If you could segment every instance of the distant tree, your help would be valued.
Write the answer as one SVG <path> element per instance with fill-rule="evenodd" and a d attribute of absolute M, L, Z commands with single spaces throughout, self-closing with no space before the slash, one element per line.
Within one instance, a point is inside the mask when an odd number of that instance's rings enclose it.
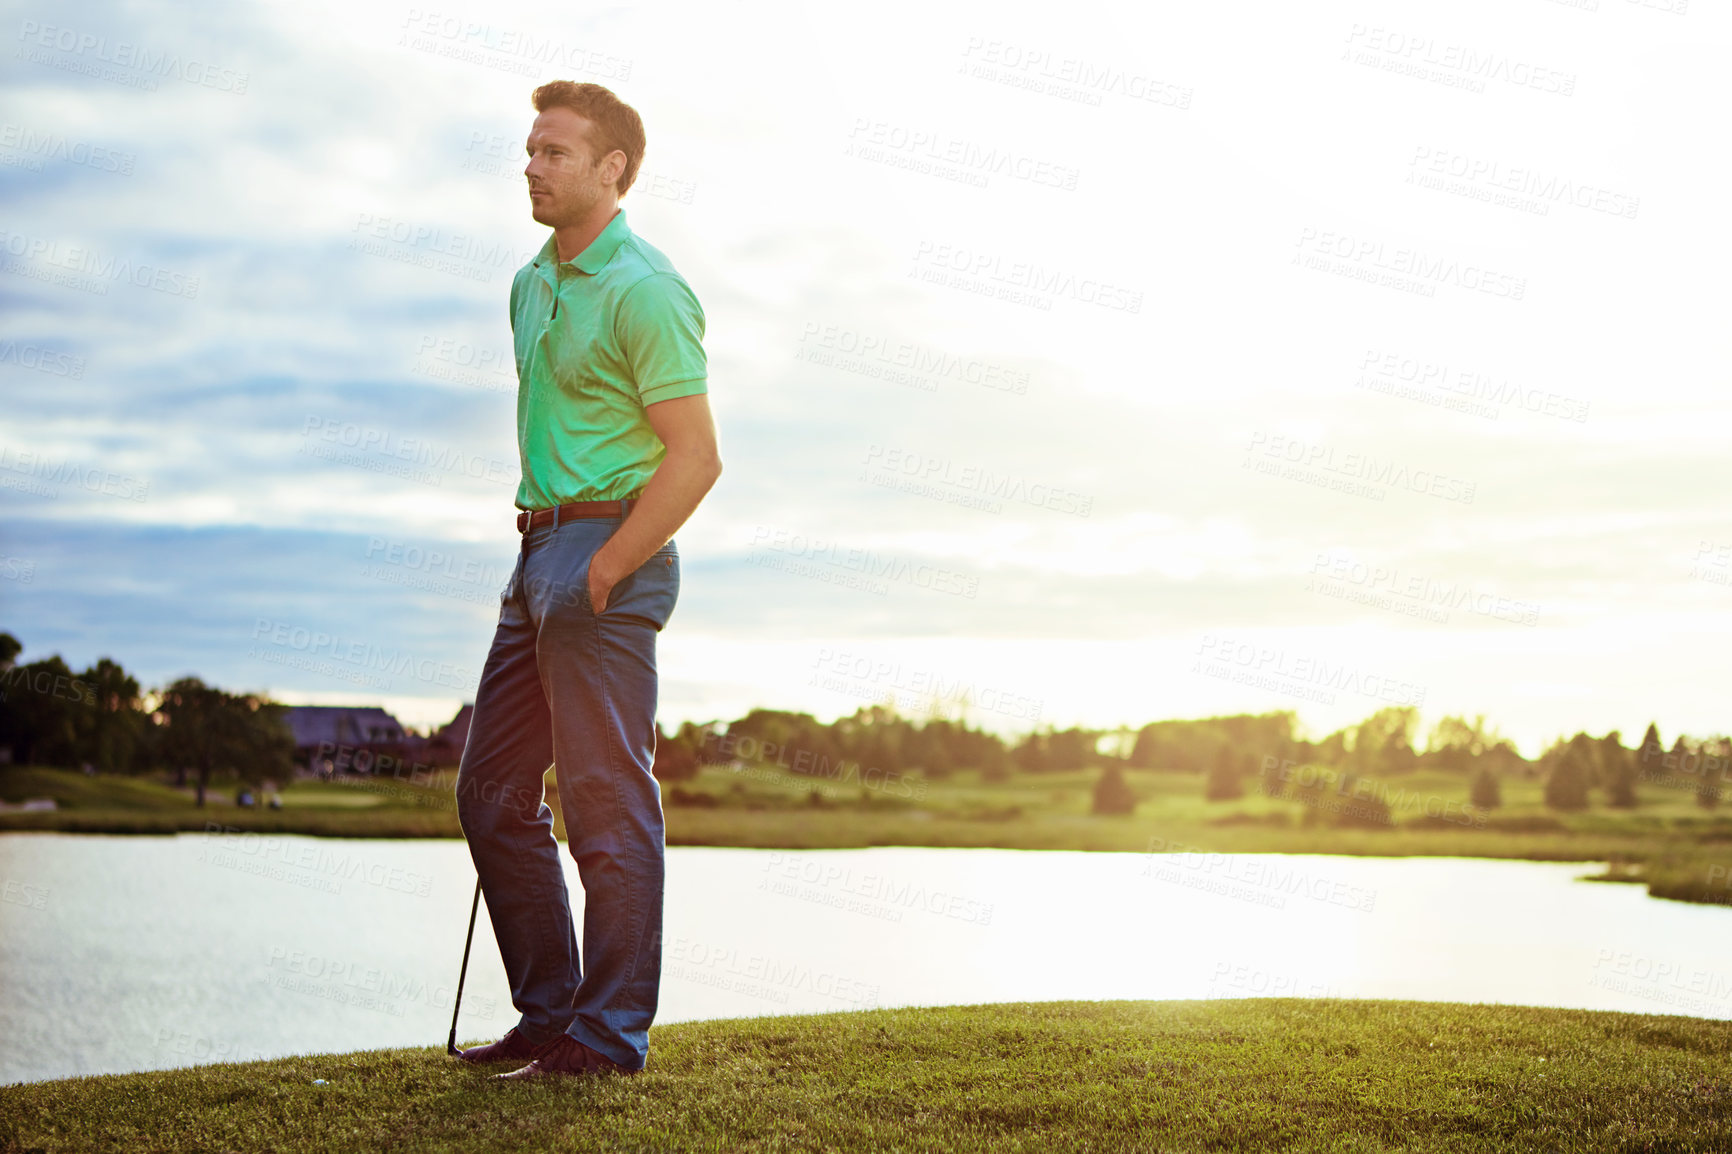
<path fill-rule="evenodd" d="M 293 735 L 287 721 L 288 707 L 259 694 L 225 694 L 230 736 L 230 763 L 226 768 L 241 780 L 256 786 L 268 780 L 281 781 L 291 778 L 295 771 Z"/>
<path fill-rule="evenodd" d="M 1011 752 L 1012 761 L 1018 769 L 1027 772 L 1042 772 L 1053 767 L 1049 756 L 1047 736 L 1040 732 L 1030 732 L 1021 739 Z"/>
<path fill-rule="evenodd" d="M 1149 769 L 1161 768 L 1159 754 L 1160 744 L 1159 731 L 1155 723 L 1151 723 L 1138 730 L 1127 759 L 1132 768 Z"/>
<path fill-rule="evenodd" d="M 1346 763 L 1349 730 L 1345 728 L 1328 735 L 1319 742 L 1313 743 L 1306 760 L 1312 764 L 1330 767 L 1340 767 Z"/>
<path fill-rule="evenodd" d="M 256 695 L 226 693 L 193 677 L 181 678 L 163 690 L 160 711 L 163 721 L 160 749 L 164 758 L 177 767 L 196 771 L 196 805 L 204 806 L 210 778 L 217 772 L 231 772 L 243 780 L 257 784 L 268 778 L 286 779 L 293 771 L 293 739 L 284 720 L 284 707 Z"/>
<path fill-rule="evenodd" d="M 697 738 L 696 752 L 700 765 L 725 764 L 732 759 L 732 754 L 724 750 L 726 724 L 719 721 L 709 721 L 702 723 L 690 723 Z"/>
<path fill-rule="evenodd" d="M 1501 806 L 1501 786 L 1498 776 L 1488 767 L 1481 767 L 1473 777 L 1470 788 L 1470 803 L 1476 808 L 1486 810 L 1496 809 Z"/>
<path fill-rule="evenodd" d="M 1607 805 L 1618 808 L 1634 808 L 1638 803 L 1636 787 L 1638 769 L 1636 760 L 1631 751 L 1622 746 L 1620 733 L 1614 729 L 1596 744 L 1598 778 L 1606 793 Z"/>
<path fill-rule="evenodd" d="M 1544 789 L 1544 800 L 1547 807 L 1563 811 L 1578 811 L 1588 808 L 1593 765 L 1592 740 L 1586 734 L 1578 733 L 1554 756 Z"/>
<path fill-rule="evenodd" d="M 728 725 L 726 738 L 714 741 L 711 748 L 724 750 L 723 760 L 739 759 L 769 765 L 800 775 L 828 778 L 839 775 L 844 760 L 855 759 L 884 769 L 900 771 L 909 768 L 909 754 L 919 754 L 905 738 L 910 724 L 886 707 L 870 707 L 857 712 L 855 717 L 827 725 L 806 713 L 756 709 Z M 698 738 L 700 750 L 705 739 Z"/>
<path fill-rule="evenodd" d="M 0 743 L 17 761 L 64 767 L 90 766 L 104 772 L 130 772 L 142 765 L 150 730 L 148 719 L 140 708 L 139 684 L 118 664 L 106 657 L 76 675 L 58 655 L 20 666 L 15 661 L 23 646 L 10 633 L 0 633 Z"/>
<path fill-rule="evenodd" d="M 1002 745 L 988 735 L 970 729 L 964 721 L 939 717 L 928 720 L 916 735 L 918 754 L 911 757 L 912 764 L 931 779 L 942 779 L 963 768 L 973 767 L 985 770 L 1003 759 L 992 756 L 992 751 L 1002 755 Z"/>
<path fill-rule="evenodd" d="M 1010 779 L 1011 773 L 1010 757 L 1003 744 L 994 738 L 992 741 L 976 745 L 971 759 L 977 763 L 983 780 L 990 783 L 1001 783 Z"/>
<path fill-rule="evenodd" d="M 1645 779 L 1662 773 L 1665 750 L 1655 723 L 1650 722 L 1634 754 L 1638 767 L 1638 776 Z"/>
<path fill-rule="evenodd" d="M 1212 767 L 1216 751 L 1222 744 L 1281 760 L 1299 756 L 1300 741 L 1294 737 L 1296 718 L 1291 710 L 1264 714 L 1240 714 L 1188 720 L 1172 720 L 1148 723 L 1138 731 L 1127 761 L 1136 768 L 1205 773 Z"/>
<path fill-rule="evenodd" d="M 68 767 L 77 765 L 79 744 L 78 715 L 94 701 L 94 695 L 88 685 L 72 671 L 58 654 L 22 665 L 13 663 L 0 672 L 0 744 L 10 748 L 15 762 Z"/>
<path fill-rule="evenodd" d="M 1702 770 L 1705 780 L 1712 780 L 1716 790 L 1723 793 L 1725 783 L 1732 778 L 1732 737 L 1720 736 L 1703 742 L 1700 748 L 1702 756 Z"/>
<path fill-rule="evenodd" d="M 1466 772 L 1474 768 L 1479 759 L 1495 747 L 1501 739 L 1486 729 L 1484 715 L 1480 714 L 1471 722 L 1460 716 L 1445 716 L 1438 721 L 1429 734 L 1421 762 L 1449 771 Z"/>
<path fill-rule="evenodd" d="M 704 737 L 703 731 L 691 722 L 684 722 L 673 736 L 666 734 L 658 721 L 655 728 L 656 740 L 652 774 L 658 781 L 670 783 L 689 780 L 697 775 L 701 767 L 700 754 Z"/>
<path fill-rule="evenodd" d="M 1129 758 L 1130 765 L 1135 768 L 1176 771 L 1193 771 L 1205 768 L 1198 751 L 1199 723 L 1186 721 L 1170 720 L 1150 723 L 1139 730 Z"/>
<path fill-rule="evenodd" d="M 798 735 L 796 746 L 790 760 L 794 772 L 829 779 L 839 776 L 847 759 L 831 728 L 826 726 L 817 725 Z M 900 771 L 910 767 L 905 764 L 885 768 Z"/>
<path fill-rule="evenodd" d="M 12 633 L 0 631 L 0 762 L 9 761 L 20 754 L 15 748 L 22 722 L 16 715 L 16 707 L 6 690 L 11 681 L 11 674 L 18 656 L 22 651 L 22 644 Z"/>
<path fill-rule="evenodd" d="M 77 732 L 78 759 L 105 773 L 129 773 L 144 767 L 145 746 L 150 735 L 148 716 L 140 709 L 140 684 L 117 663 L 105 657 L 81 673 L 80 678 L 91 691 L 75 709 L 75 725 Z"/>
<path fill-rule="evenodd" d="M 1521 755 L 1512 742 L 1505 739 L 1499 739 L 1485 751 L 1480 760 L 1483 767 L 1503 778 L 1519 775 L 1528 780 L 1537 774 L 1537 766 Z"/>
<path fill-rule="evenodd" d="M 896 720 L 892 714 L 886 719 L 882 707 L 873 707 L 874 714 L 845 731 L 846 737 L 844 744 L 849 756 L 866 766 L 901 771 L 909 765 L 905 755 L 907 726 Z"/>
<path fill-rule="evenodd" d="M 1133 813 L 1137 798 L 1124 778 L 1123 769 L 1115 763 L 1105 768 L 1093 791 L 1092 812 L 1097 815 L 1121 815 Z"/>
<path fill-rule="evenodd" d="M 1047 740 L 1047 759 L 1049 768 L 1060 771 L 1082 769 L 1098 763 L 1100 759 L 1094 750 L 1098 734 L 1094 731 L 1076 728 L 1049 733 Z"/>
<path fill-rule="evenodd" d="M 1695 800 L 1697 805 L 1706 810 L 1714 810 L 1718 805 L 1722 796 L 1722 791 L 1718 781 L 1714 780 L 1711 776 L 1705 775 L 1696 787 Z"/>
<path fill-rule="evenodd" d="M 1669 752 L 1663 756 L 1661 763 L 1662 771 L 1670 781 L 1675 781 L 1677 776 L 1695 776 L 1701 768 L 1701 758 L 1692 756 L 1693 752 L 1689 740 L 1682 734 L 1678 734 Z"/>
<path fill-rule="evenodd" d="M 1363 774 L 1403 772 L 1413 767 L 1415 759 L 1412 747 L 1412 736 L 1417 723 L 1418 709 L 1412 706 L 1391 706 L 1376 711 L 1353 729 L 1352 742 L 1346 761 L 1346 767 Z"/>
<path fill-rule="evenodd" d="M 902 746 L 903 766 L 897 768 L 920 769 L 929 779 L 940 780 L 950 776 L 953 767 L 939 726 L 946 724 L 942 722 L 929 722 L 923 727 L 910 726 L 904 735 Z"/>
<path fill-rule="evenodd" d="M 1223 744 L 1218 751 L 1205 779 L 1204 790 L 1205 798 L 1210 801 L 1228 800 L 1242 797 L 1244 792 L 1240 758 L 1228 747 Z"/>

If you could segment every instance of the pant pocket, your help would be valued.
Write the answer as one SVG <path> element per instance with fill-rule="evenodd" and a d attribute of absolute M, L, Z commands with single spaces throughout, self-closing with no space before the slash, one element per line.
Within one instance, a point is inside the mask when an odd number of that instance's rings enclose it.
<path fill-rule="evenodd" d="M 666 624 L 677 601 L 680 582 L 678 553 L 670 545 L 655 553 L 617 585 L 600 617 L 605 620 L 616 615 L 634 617 L 647 623 L 659 632 Z"/>

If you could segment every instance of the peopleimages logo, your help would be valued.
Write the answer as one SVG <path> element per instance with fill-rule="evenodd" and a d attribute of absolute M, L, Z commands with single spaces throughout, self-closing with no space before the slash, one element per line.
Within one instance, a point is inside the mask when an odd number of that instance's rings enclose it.
<path fill-rule="evenodd" d="M 1443 500 L 1472 504 L 1476 491 L 1476 483 L 1423 468 L 1410 468 L 1407 464 L 1361 452 L 1337 452 L 1335 447 L 1257 430 L 1252 433 L 1242 466 L 1264 473 L 1313 482 L 1380 501 L 1387 489 L 1402 489 Z"/>
<path fill-rule="evenodd" d="M 1291 263 L 1317 271 L 1325 271 L 1431 297 L 1440 284 L 1514 301 L 1522 301 L 1527 285 L 1526 278 L 1453 258 L 1435 256 L 1413 248 L 1387 245 L 1381 240 L 1303 226 Z"/>
<path fill-rule="evenodd" d="M 1093 496 L 1007 474 L 995 473 L 986 467 L 974 464 L 958 464 L 954 460 L 899 447 L 889 447 L 873 443 L 867 448 L 863 463 L 867 469 L 878 469 L 885 478 L 905 478 L 926 485 L 944 486 L 989 498 L 996 498 L 1083 517 L 1090 516 Z M 865 472 L 863 480 L 874 476 Z"/>
<path fill-rule="evenodd" d="M 299 453 L 379 471 L 393 471 L 419 481 L 440 484 L 439 474 L 459 475 L 515 487 L 519 480 L 513 473 L 513 463 L 421 438 L 404 436 L 392 430 L 359 425 L 339 419 L 308 415 L 302 429 L 303 444 Z"/>
<path fill-rule="evenodd" d="M 31 267 L 39 263 L 76 279 L 67 286 L 105 295 L 107 283 L 123 283 L 192 300 L 199 295 L 200 279 L 185 272 L 102 253 L 87 246 L 63 245 L 58 241 L 0 229 L 0 250 L 5 256 L 22 259 L 26 264 L 6 263 L 6 271 L 30 275 Z M 75 281 L 79 277 L 89 277 L 90 281 Z"/>
<path fill-rule="evenodd" d="M 883 555 L 869 549 L 843 546 L 833 540 L 811 536 L 784 528 L 760 524 L 756 526 L 750 543 L 755 552 L 748 556 L 748 563 L 779 567 L 768 562 L 769 551 L 812 564 L 819 570 L 835 570 L 845 575 L 875 582 L 880 587 L 887 581 L 902 581 L 917 587 L 974 599 L 978 593 L 979 578 L 971 574 L 905 558 Z"/>
<path fill-rule="evenodd" d="M 1441 80 L 1480 93 L 1488 81 L 1495 81 L 1565 97 L 1573 95 L 1577 74 L 1537 65 L 1505 53 L 1447 41 L 1440 43 L 1429 35 L 1408 33 L 1354 22 L 1347 36 L 1344 57 L 1357 63 L 1434 81 Z"/>
<path fill-rule="evenodd" d="M 1551 205 L 1559 203 L 1616 217 L 1636 219 L 1640 202 L 1637 197 L 1540 171 L 1528 166 L 1508 165 L 1499 160 L 1472 156 L 1419 144 L 1409 162 L 1410 170 L 1404 182 L 1446 191 L 1459 191 L 1506 206 L 1522 208 L 1547 216 Z M 1447 177 L 1460 183 L 1460 189 L 1442 182 Z"/>
<path fill-rule="evenodd" d="M 29 692 L 61 700 L 94 706 L 98 701 L 94 691 L 84 680 L 65 674 L 56 674 L 46 670 L 33 670 L 14 665 L 0 672 L 0 701 L 15 700 L 17 692 Z"/>
<path fill-rule="evenodd" d="M 1588 401 L 1514 383 L 1483 370 L 1454 367 L 1442 361 L 1368 347 L 1360 363 L 1361 374 L 1354 386 L 1390 394 L 1426 398 L 1441 397 L 1449 408 L 1497 418 L 1499 405 L 1580 423 L 1587 421 L 1590 405 Z"/>
<path fill-rule="evenodd" d="M 0 446 L 0 474 L 11 473 L 18 477 L 0 477 L 0 487 L 19 489 L 54 498 L 59 495 L 47 485 L 71 485 L 90 493 L 142 502 L 148 498 L 149 481 L 95 466 L 86 466 L 66 460 L 55 462 L 39 453 Z"/>
<path fill-rule="evenodd" d="M 826 647 L 819 649 L 809 684 L 877 702 L 906 693 L 909 705 L 934 698 L 1030 721 L 1038 721 L 1045 702 L 1024 694 L 941 671 L 917 667 Z"/>
<path fill-rule="evenodd" d="M 394 647 L 382 647 L 370 642 L 346 639 L 338 635 L 289 623 L 260 618 L 255 623 L 251 640 L 309 658 L 322 658 L 345 663 L 366 671 L 393 676 L 409 676 L 421 681 L 457 689 L 472 690 L 478 679 L 473 671 L 452 664 L 421 657 Z M 250 655 L 263 656 L 256 643 Z"/>
<path fill-rule="evenodd" d="M 1294 695 L 1333 704 L 1333 690 L 1340 690 L 1398 705 L 1423 706 L 1427 690 L 1421 685 L 1316 655 L 1290 654 L 1285 650 L 1206 633 L 1198 646 L 1192 672 L 1279 691 L 1298 690 Z"/>
<path fill-rule="evenodd" d="M 458 15 L 409 7 L 402 21 L 399 45 L 469 63 L 486 64 L 525 75 L 540 76 L 538 65 L 553 64 L 564 70 L 590 74 L 610 84 L 629 81 L 634 62 L 630 59 L 527 31 L 468 20 Z"/>
<path fill-rule="evenodd" d="M 927 127 L 910 128 L 900 124 L 857 116 L 850 131 L 846 155 L 895 165 L 899 159 L 908 161 L 919 171 L 950 175 L 967 183 L 985 186 L 993 174 L 1069 191 L 1076 189 L 1079 169 L 996 146 L 988 146 Z"/>
<path fill-rule="evenodd" d="M 13 340 L 0 341 L 0 365 L 12 364 L 50 375 L 82 379 L 87 361 L 83 357 L 33 344 L 22 344 Z"/>
<path fill-rule="evenodd" d="M 918 280 L 976 291 L 1015 303 L 1036 304 L 1049 310 L 1052 298 L 1062 297 L 1113 310 L 1137 313 L 1141 308 L 1144 293 L 1025 261 L 1006 262 L 994 253 L 923 239 L 917 245 L 913 260 Z"/>
<path fill-rule="evenodd" d="M 17 38 L 24 46 L 16 54 L 34 62 L 128 84 L 148 90 L 156 90 L 159 79 L 174 78 L 190 84 L 244 96 L 251 74 L 222 67 L 168 50 L 155 49 L 125 41 L 110 42 L 107 37 L 75 29 L 23 19 Z M 46 49 L 62 54 L 61 60 L 37 50 Z M 128 76 L 116 70 L 127 70 L 145 75 Z"/>
<path fill-rule="evenodd" d="M 934 347 L 835 324 L 807 322 L 802 327 L 800 351 L 796 355 L 808 361 L 911 384 L 930 392 L 937 388 L 937 380 L 946 378 L 1019 395 L 1027 394 L 1031 373 L 979 359 L 962 357 Z M 885 369 L 909 370 L 907 378 L 891 376 Z"/>
<path fill-rule="evenodd" d="M 55 160 L 121 175 L 132 175 L 136 161 L 136 154 L 116 150 L 49 131 L 39 131 L 32 127 L 11 122 L 0 123 L 0 147 L 24 154 L 34 160 Z M 39 164 L 33 171 L 41 171 Z"/>
<path fill-rule="evenodd" d="M 1189 109 L 1193 89 L 1160 80 L 1148 74 L 1007 41 L 971 36 L 961 55 L 964 62 L 959 70 L 971 76 L 1091 105 L 1101 105 L 1103 93 L 1180 109 Z"/>

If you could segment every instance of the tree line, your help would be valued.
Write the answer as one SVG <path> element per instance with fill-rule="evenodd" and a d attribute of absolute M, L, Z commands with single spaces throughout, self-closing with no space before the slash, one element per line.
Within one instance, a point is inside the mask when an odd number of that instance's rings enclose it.
<path fill-rule="evenodd" d="M 255 694 L 232 694 L 189 675 L 148 693 L 119 664 L 105 657 L 81 672 L 74 672 L 59 655 L 23 664 L 16 662 L 23 645 L 12 633 L 0 632 L 0 753 L 15 763 L 88 769 L 94 772 L 129 774 L 169 770 L 181 786 L 192 780 L 201 806 L 213 775 L 231 775 L 250 782 L 287 778 L 293 773 L 293 741 L 284 718 L 286 707 Z"/>
<path fill-rule="evenodd" d="M 1732 759 L 1732 744 L 1725 737 L 1677 738 L 1668 749 L 1651 723 L 1637 746 L 1625 747 L 1618 732 L 1560 738 L 1530 762 L 1483 718 L 1442 717 L 1421 740 L 1416 707 L 1389 707 L 1314 741 L 1301 736 L 1294 711 L 1155 721 L 1136 728 L 1045 727 L 1010 739 L 947 716 L 913 719 L 878 703 L 827 723 L 803 712 L 755 708 L 735 721 L 684 722 L 670 735 L 659 728 L 655 772 L 664 782 L 690 779 L 705 765 L 741 761 L 779 765 L 796 774 L 835 778 L 850 766 L 855 772 L 922 776 L 937 781 L 963 770 L 977 771 L 988 781 L 1005 781 L 1013 771 L 1032 773 L 1101 769 L 1096 804 L 1109 810 L 1129 804 L 1124 770 L 1201 774 L 1206 797 L 1224 801 L 1255 787 L 1279 796 L 1296 764 L 1340 770 L 1340 780 L 1395 777 L 1428 767 L 1469 775 L 1471 804 L 1488 809 L 1499 805 L 1501 781 L 1511 776 L 1543 779 L 1546 805 L 1564 812 L 1589 807 L 1596 793 L 1611 808 L 1635 806 L 1638 782 L 1693 789 L 1703 807 L 1718 805 Z M 200 801 L 212 776 L 234 776 L 253 783 L 292 775 L 294 750 L 281 705 L 256 694 L 233 694 L 189 676 L 149 691 L 108 657 L 76 673 L 58 655 L 20 665 L 21 642 L 0 631 L 0 759 L 129 775 L 166 769 L 182 786 L 195 781 Z"/>
<path fill-rule="evenodd" d="M 917 721 L 875 704 L 827 724 L 806 713 L 757 708 L 734 722 L 683 723 L 674 734 L 659 733 L 656 776 L 672 781 L 694 777 L 703 765 L 737 761 L 774 763 L 794 772 L 827 778 L 846 766 L 942 779 L 960 770 L 978 770 L 986 781 L 1004 781 L 1013 770 L 1038 773 L 1101 769 L 1094 799 L 1099 812 L 1128 812 L 1136 799 L 1123 777 L 1125 769 L 1202 775 L 1207 799 L 1228 801 L 1255 787 L 1272 796 L 1308 797 L 1319 790 L 1315 782 L 1291 783 L 1294 766 L 1329 767 L 1338 792 L 1346 794 L 1356 780 L 1396 778 L 1422 769 L 1437 769 L 1469 777 L 1469 804 L 1485 811 L 1501 805 L 1501 782 L 1512 777 L 1544 781 L 1544 802 L 1560 812 L 1588 808 L 1596 791 L 1604 804 L 1617 809 L 1636 805 L 1638 782 L 1691 789 L 1704 807 L 1717 805 L 1732 767 L 1732 742 L 1722 736 L 1693 739 L 1679 734 L 1668 749 L 1651 722 L 1637 746 L 1625 747 L 1617 730 L 1596 739 L 1584 733 L 1556 740 L 1534 760 L 1520 754 L 1513 742 L 1487 727 L 1485 717 L 1444 716 L 1421 739 L 1417 707 L 1389 707 L 1316 740 L 1302 737 L 1294 711 L 1155 721 L 1136 729 L 1046 728 L 1008 739 L 944 717 Z"/>
<path fill-rule="evenodd" d="M 1027 772 L 1070 771 L 1116 765 L 1132 769 L 1205 774 L 1226 781 L 1255 777 L 1265 767 L 1305 761 L 1337 766 L 1365 775 L 1392 775 L 1432 766 L 1465 773 L 1488 767 L 1500 773 L 1532 771 L 1511 742 L 1487 730 L 1483 719 L 1444 718 L 1433 728 L 1422 752 L 1414 748 L 1417 708 L 1387 708 L 1315 742 L 1299 736 L 1296 714 L 1290 711 L 1151 722 L 1138 729 L 1042 728 L 1010 740 L 950 718 L 911 719 L 884 705 L 872 705 L 828 724 L 807 713 L 758 709 L 733 722 L 685 723 L 661 741 L 680 750 L 680 768 L 694 774 L 698 765 L 736 759 L 732 747 L 771 749 L 796 772 L 844 761 L 941 778 L 961 769 L 977 769 L 989 780 L 1004 778 L 1014 769 Z"/>

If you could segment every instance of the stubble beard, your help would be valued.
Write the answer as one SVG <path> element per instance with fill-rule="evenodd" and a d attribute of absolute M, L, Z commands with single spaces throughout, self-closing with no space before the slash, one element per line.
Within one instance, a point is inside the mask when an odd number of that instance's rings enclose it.
<path fill-rule="evenodd" d="M 557 228 L 583 220 L 602 199 L 602 191 L 586 173 L 560 189 L 544 184 L 536 187 L 551 194 L 539 201 L 532 198 L 532 219 L 545 226 Z"/>

